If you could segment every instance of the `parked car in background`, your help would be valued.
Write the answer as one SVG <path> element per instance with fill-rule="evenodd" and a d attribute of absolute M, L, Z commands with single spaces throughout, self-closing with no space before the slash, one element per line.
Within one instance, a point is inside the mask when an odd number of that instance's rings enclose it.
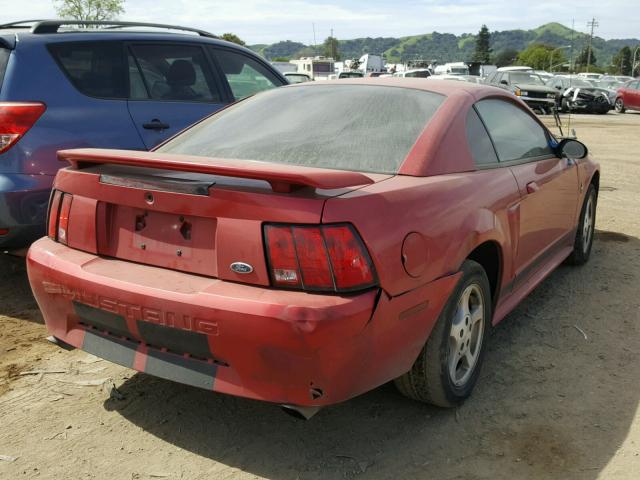
<path fill-rule="evenodd" d="M 290 84 L 305 83 L 313 80 L 310 75 L 302 72 L 284 72 L 284 76 Z"/>
<path fill-rule="evenodd" d="M 490 85 L 498 87 L 509 91 L 521 99 L 535 111 L 543 113 L 550 113 L 556 104 L 556 99 L 557 91 L 550 87 L 546 86 L 544 81 L 536 74 L 531 70 L 522 70 L 521 67 L 506 67 L 509 69 L 499 69 L 491 74 L 485 79 L 484 83 Z"/>
<path fill-rule="evenodd" d="M 615 110 L 619 113 L 623 113 L 627 110 L 633 110 L 640 111 L 640 80 L 632 80 L 622 85 L 617 91 L 615 103 Z"/>
<path fill-rule="evenodd" d="M 529 71 L 533 72 L 533 68 L 528 66 L 507 66 L 505 67 L 500 67 L 495 71 L 500 72 L 529 72 Z"/>
<path fill-rule="evenodd" d="M 61 342 L 146 373 L 210 390 L 277 403 L 308 417 L 320 407 L 342 402 L 392 380 L 404 395 L 447 408 L 466 400 L 478 380 L 489 331 L 561 263 L 584 264 L 589 258 L 593 241 L 599 178 L 599 167 L 587 158 L 587 148 L 575 139 L 556 139 L 524 103 L 508 92 L 481 85 L 416 79 L 378 78 L 305 83 L 262 92 L 191 127 L 152 152 L 94 149 L 65 150 L 58 154 L 71 165 L 57 174 L 50 210 L 48 236 L 31 245 L 27 261 L 29 280 L 49 331 Z"/>
<path fill-rule="evenodd" d="M 22 248 L 44 234 L 45 217 L 54 175 L 61 166 L 56 157 L 56 150 L 77 147 L 94 147 L 148 150 L 174 135 L 182 129 L 234 101 L 257 92 L 286 84 L 285 78 L 266 61 L 248 49 L 218 39 L 206 32 L 177 26 L 118 22 L 37 21 L 0 25 L 0 124 L 4 129 L 0 136 L 0 250 Z"/>
<path fill-rule="evenodd" d="M 344 71 L 339 73 L 337 78 L 339 79 L 354 78 L 360 78 L 364 77 L 364 76 L 363 72 L 357 71 Z"/>
<path fill-rule="evenodd" d="M 465 75 L 466 76 L 460 75 L 440 74 L 436 74 L 428 77 L 431 80 L 444 80 L 461 81 L 465 81 L 467 80 L 463 77 L 468 77 Z"/>
<path fill-rule="evenodd" d="M 608 90 L 603 88 L 594 87 L 592 83 L 583 77 L 572 75 L 556 76 L 547 81 L 547 85 L 558 91 L 557 99 L 557 107 L 563 112 L 579 112 L 603 114 L 607 113 L 613 106 L 615 98 L 615 91 Z"/>
<path fill-rule="evenodd" d="M 412 69 L 404 71 L 394 73 L 392 77 L 398 77 L 419 78 L 426 78 L 432 75 L 431 71 L 427 69 Z"/>
<path fill-rule="evenodd" d="M 580 77 L 582 77 L 586 79 L 590 79 L 597 80 L 604 76 L 603 75 L 598 73 L 583 72 L 576 74 Z"/>
<path fill-rule="evenodd" d="M 554 77 L 554 74 L 547 72 L 543 70 L 535 70 L 534 73 L 536 74 L 546 82 L 547 81 Z"/>
<path fill-rule="evenodd" d="M 455 62 L 451 63 L 446 63 L 442 65 L 438 65 L 435 67 L 434 74 L 437 75 L 469 75 L 469 66 L 463 62 Z"/>
<path fill-rule="evenodd" d="M 631 81 L 635 79 L 634 77 L 626 76 L 610 76 L 607 75 L 600 77 L 599 80 L 604 81 L 612 81 L 612 80 L 624 83 Z"/>

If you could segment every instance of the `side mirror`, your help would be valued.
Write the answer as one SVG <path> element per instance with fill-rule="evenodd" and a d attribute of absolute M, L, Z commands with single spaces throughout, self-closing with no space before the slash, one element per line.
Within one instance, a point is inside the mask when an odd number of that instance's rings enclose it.
<path fill-rule="evenodd" d="M 502 80 L 501 79 L 500 84 L 507 85 L 508 87 L 508 81 L 506 80 Z"/>
<path fill-rule="evenodd" d="M 573 159 L 581 159 L 586 157 L 588 153 L 587 147 L 581 142 L 577 140 L 569 138 L 564 138 L 566 139 L 561 140 L 555 149 L 556 153 L 559 157 L 565 157 Z"/>

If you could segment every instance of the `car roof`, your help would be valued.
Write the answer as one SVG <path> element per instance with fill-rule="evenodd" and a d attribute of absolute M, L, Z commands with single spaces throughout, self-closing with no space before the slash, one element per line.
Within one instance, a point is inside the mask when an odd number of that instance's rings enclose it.
<path fill-rule="evenodd" d="M 304 84 L 304 88 L 315 88 L 322 85 L 350 85 L 381 86 L 403 88 L 421 90 L 436 93 L 447 96 L 459 95 L 467 93 L 477 98 L 489 95 L 498 96 L 503 96 L 509 98 L 514 97 L 509 92 L 492 86 L 463 81 L 443 80 L 435 82 L 425 78 L 407 77 L 362 77 L 337 80 L 330 80 L 319 82 L 291 85 L 282 88 L 301 88 Z"/>
<path fill-rule="evenodd" d="M 533 71 L 533 68 L 525 66 L 512 66 L 510 67 L 501 67 L 496 70 L 496 71 L 501 72 L 522 71 Z"/>
<path fill-rule="evenodd" d="M 31 29 L 10 27 L 0 30 L 0 42 L 11 48 L 18 42 L 22 42 L 26 44 L 45 43 L 56 43 L 86 41 L 162 41 L 168 40 L 182 42 L 205 43 L 234 48 L 256 55 L 252 50 L 237 44 L 223 40 L 205 32 L 198 34 L 199 30 L 180 30 L 184 27 L 175 26 L 175 30 L 167 29 L 172 26 L 147 27 L 143 26 L 138 27 L 134 25 L 128 26 L 127 25 L 117 28 L 112 28 L 62 29 L 56 32 L 48 33 L 33 33 Z"/>

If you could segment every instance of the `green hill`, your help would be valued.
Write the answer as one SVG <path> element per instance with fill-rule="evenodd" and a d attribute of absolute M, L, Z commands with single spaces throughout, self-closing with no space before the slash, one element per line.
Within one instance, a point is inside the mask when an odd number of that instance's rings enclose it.
<path fill-rule="evenodd" d="M 339 47 L 342 58 L 350 58 L 359 57 L 366 53 L 383 54 L 388 62 L 400 62 L 415 58 L 445 62 L 470 60 L 475 47 L 475 34 L 456 35 L 447 33 L 432 32 L 432 33 L 399 38 L 385 37 L 340 40 Z M 587 34 L 575 31 L 559 23 L 552 22 L 531 30 L 517 30 L 495 31 L 491 33 L 491 47 L 494 54 L 507 49 L 524 50 L 530 43 L 544 43 L 558 47 L 573 44 L 575 56 L 588 43 Z M 321 45 L 316 48 L 297 42 L 285 41 L 269 45 L 252 45 L 251 48 L 269 59 L 277 57 L 296 58 L 305 55 L 312 55 L 314 51 L 322 52 Z M 640 45 L 640 39 L 619 39 L 605 40 L 599 37 L 594 37 L 593 44 L 594 52 L 600 66 L 605 67 L 609 65 L 614 55 L 625 45 L 633 46 Z"/>

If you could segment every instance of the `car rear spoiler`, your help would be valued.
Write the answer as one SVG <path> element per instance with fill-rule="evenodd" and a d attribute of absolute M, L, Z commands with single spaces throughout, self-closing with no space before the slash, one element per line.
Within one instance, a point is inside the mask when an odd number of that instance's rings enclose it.
<path fill-rule="evenodd" d="M 226 176 L 268 181 L 275 192 L 287 193 L 305 186 L 321 189 L 336 189 L 371 184 L 375 181 L 362 173 L 311 167 L 271 163 L 261 161 L 226 159 L 152 152 L 144 152 L 124 150 L 98 149 L 75 149 L 58 151 L 58 160 L 68 161 L 72 167 L 79 169 L 92 164 L 106 164 L 123 165 Z"/>

